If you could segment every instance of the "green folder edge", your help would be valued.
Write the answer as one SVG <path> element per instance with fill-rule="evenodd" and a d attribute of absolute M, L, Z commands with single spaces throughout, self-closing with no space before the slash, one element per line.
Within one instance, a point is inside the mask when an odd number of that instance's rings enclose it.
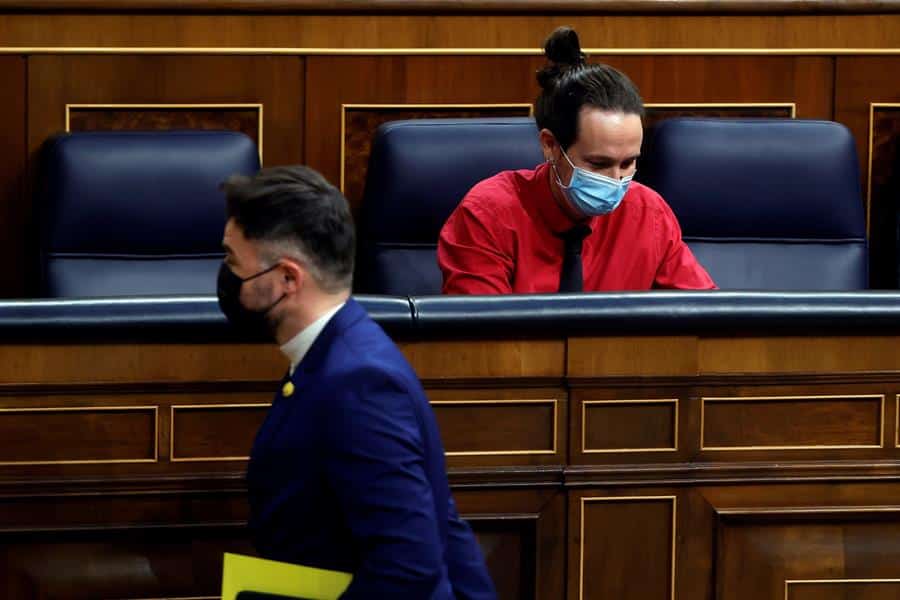
<path fill-rule="evenodd" d="M 231 553 L 224 553 L 222 588 L 222 600 L 234 600 L 240 591 L 250 591 L 306 598 L 313 600 L 337 600 L 350 584 L 353 575 L 344 572 L 321 569 L 294 564 Z"/>

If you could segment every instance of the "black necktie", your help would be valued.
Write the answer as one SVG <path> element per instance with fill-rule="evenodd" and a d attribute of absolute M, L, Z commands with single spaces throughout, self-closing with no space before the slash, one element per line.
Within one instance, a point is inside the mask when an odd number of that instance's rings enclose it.
<path fill-rule="evenodd" d="M 583 292 L 582 248 L 584 239 L 591 231 L 590 227 L 584 224 L 579 224 L 558 235 L 563 241 L 563 258 L 558 291 L 562 293 L 569 292 Z"/>

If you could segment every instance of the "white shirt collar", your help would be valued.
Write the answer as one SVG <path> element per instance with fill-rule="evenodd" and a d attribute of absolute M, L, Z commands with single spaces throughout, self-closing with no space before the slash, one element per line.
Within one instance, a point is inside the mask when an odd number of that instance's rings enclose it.
<path fill-rule="evenodd" d="M 289 372 L 292 376 L 295 369 L 306 355 L 321 332 L 333 316 L 347 303 L 343 302 L 329 310 L 308 326 L 302 330 L 286 343 L 280 347 L 281 351 L 288 357 L 291 363 Z"/>

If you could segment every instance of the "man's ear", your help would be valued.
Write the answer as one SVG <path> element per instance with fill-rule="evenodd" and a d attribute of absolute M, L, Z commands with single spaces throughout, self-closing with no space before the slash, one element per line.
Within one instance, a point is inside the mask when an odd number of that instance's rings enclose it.
<path fill-rule="evenodd" d="M 539 133 L 539 139 L 544 157 L 545 160 L 549 162 L 554 162 L 557 157 L 559 144 L 552 132 L 548 129 L 544 128 Z"/>
<path fill-rule="evenodd" d="M 285 292 L 289 294 L 295 293 L 301 289 L 305 283 L 308 273 L 304 266 L 293 260 L 285 258 L 281 260 L 280 267 L 280 274 Z"/>

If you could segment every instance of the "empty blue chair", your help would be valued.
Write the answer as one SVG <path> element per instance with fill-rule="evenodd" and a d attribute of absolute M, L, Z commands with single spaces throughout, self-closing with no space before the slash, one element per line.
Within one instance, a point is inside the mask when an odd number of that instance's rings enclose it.
<path fill-rule="evenodd" d="M 663 121 L 647 134 L 637 177 L 662 195 L 676 213 L 687 243 L 721 288 L 756 290 L 852 290 L 868 288 L 868 254 L 866 238 L 866 225 L 854 139 L 845 126 L 831 122 L 782 119 L 693 119 L 677 118 Z"/>
<path fill-rule="evenodd" d="M 162 131 L 154 132 L 98 132 L 66 134 L 49 139 L 43 147 L 37 208 L 41 232 L 41 295 L 49 297 L 74 297 L 188 294 L 215 294 L 215 275 L 222 258 L 221 241 L 225 210 L 220 184 L 231 174 L 253 175 L 259 168 L 259 152 L 253 141 L 241 133 L 222 131 Z"/>
<path fill-rule="evenodd" d="M 364 197 L 358 228 L 360 240 L 356 274 L 356 292 L 404 295 L 441 294 L 442 276 L 437 263 L 436 246 L 441 227 L 471 187 L 478 182 L 503 170 L 533 168 L 543 160 L 536 125 L 531 118 L 486 118 L 482 119 L 442 119 L 397 121 L 383 124 L 376 133 L 368 168 Z"/>

